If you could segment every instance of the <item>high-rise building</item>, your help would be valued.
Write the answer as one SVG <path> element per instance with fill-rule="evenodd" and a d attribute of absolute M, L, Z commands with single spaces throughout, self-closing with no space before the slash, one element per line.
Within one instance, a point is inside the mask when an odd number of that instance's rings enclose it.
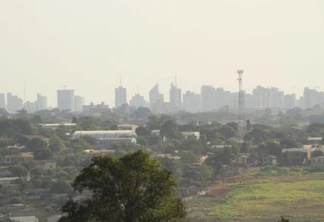
<path fill-rule="evenodd" d="M 296 95 L 294 94 L 288 94 L 284 96 L 284 108 L 287 109 L 292 109 L 296 107 Z"/>
<path fill-rule="evenodd" d="M 115 108 L 121 107 L 123 104 L 127 104 L 127 95 L 126 88 L 124 88 L 121 86 L 115 89 Z"/>
<path fill-rule="evenodd" d="M 154 105 L 159 102 L 159 103 L 164 102 L 164 95 L 162 94 L 160 94 L 159 89 L 159 85 L 157 84 L 150 90 L 149 95 L 149 101 L 150 107 L 151 109 L 156 106 Z"/>
<path fill-rule="evenodd" d="M 77 95 L 75 96 L 74 97 L 74 111 L 77 112 L 81 112 L 83 111 L 84 101 L 85 101 L 84 97 L 82 97 Z"/>
<path fill-rule="evenodd" d="M 60 110 L 66 110 L 73 111 L 74 109 L 74 90 L 69 90 L 63 89 L 61 90 L 57 90 L 57 108 Z"/>
<path fill-rule="evenodd" d="M 23 107 L 23 100 L 17 96 L 12 94 L 13 93 L 7 93 L 7 111 L 10 112 L 15 112 L 22 109 Z"/>
<path fill-rule="evenodd" d="M 222 88 L 216 88 L 215 91 L 215 105 L 214 109 L 219 110 L 217 109 L 223 108 L 227 106 L 232 106 L 232 96 L 230 91 L 226 91 Z M 234 106 L 237 107 L 237 104 Z M 233 106 L 232 108 L 234 108 Z"/>
<path fill-rule="evenodd" d="M 34 102 L 26 101 L 23 106 L 23 109 L 27 111 L 29 113 L 34 113 L 36 110 L 36 106 L 35 108 L 36 102 Z"/>
<path fill-rule="evenodd" d="M 256 107 L 265 108 L 271 108 L 275 107 L 279 108 L 283 108 L 284 104 L 284 92 L 279 90 L 278 88 L 266 88 L 259 86 L 257 86 L 253 91 L 254 106 Z"/>
<path fill-rule="evenodd" d="M 47 108 L 47 97 L 45 96 L 40 95 L 42 94 L 37 93 L 37 99 L 35 103 L 35 108 L 37 111 L 40 110 L 46 110 Z"/>
<path fill-rule="evenodd" d="M 5 95 L 4 93 L 0 93 L 0 109 L 5 109 L 6 108 Z"/>
<path fill-rule="evenodd" d="M 180 111 L 182 105 L 181 96 L 181 89 L 176 86 L 177 85 L 171 84 L 171 87 L 169 92 L 170 94 L 170 103 L 172 111 L 175 112 Z"/>
<path fill-rule="evenodd" d="M 142 107 L 147 107 L 147 103 L 144 98 L 144 97 L 137 93 L 132 97 L 132 99 L 130 101 L 130 106 L 133 107 L 137 107 L 135 108 Z"/>
<path fill-rule="evenodd" d="M 215 92 L 215 88 L 212 86 L 203 85 L 201 88 L 201 111 L 204 112 L 210 112 L 215 110 L 216 106 Z"/>
<path fill-rule="evenodd" d="M 183 96 L 183 107 L 186 112 L 192 113 L 196 113 L 200 112 L 201 97 L 200 95 L 190 91 L 187 91 Z"/>
<path fill-rule="evenodd" d="M 302 108 L 308 109 L 306 108 L 311 108 L 316 105 L 320 105 L 323 104 L 324 100 L 323 92 L 319 92 L 315 89 L 311 89 L 307 87 L 305 89 L 304 87 L 303 99 L 304 103 L 304 107 Z"/>
<path fill-rule="evenodd" d="M 253 95 L 251 94 L 245 93 L 245 97 L 244 100 L 246 109 L 247 108 L 252 108 L 253 106 Z"/>

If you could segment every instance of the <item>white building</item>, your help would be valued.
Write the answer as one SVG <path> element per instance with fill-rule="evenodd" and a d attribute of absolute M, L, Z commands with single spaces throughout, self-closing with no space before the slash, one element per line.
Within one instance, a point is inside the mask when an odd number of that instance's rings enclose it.
<path fill-rule="evenodd" d="M 215 89 L 213 86 L 209 86 L 205 85 L 201 87 L 201 111 L 204 112 L 210 112 L 215 110 L 216 106 Z"/>
<path fill-rule="evenodd" d="M 57 90 L 57 108 L 60 110 L 66 110 L 73 111 L 74 109 L 74 90 L 68 90 L 64 89 L 62 90 Z"/>
<path fill-rule="evenodd" d="M 33 216 L 23 216 L 19 217 L 10 217 L 11 220 L 15 222 L 37 222 L 39 221 L 37 217 Z"/>
<path fill-rule="evenodd" d="M 130 106 L 133 107 L 137 107 L 135 108 L 142 107 L 147 107 L 147 103 L 144 98 L 144 97 L 137 93 L 132 97 L 132 99 L 130 101 Z"/>
<path fill-rule="evenodd" d="M 124 88 L 121 86 L 115 89 L 115 108 L 117 108 L 123 105 L 123 104 L 127 104 L 127 95 L 126 88 Z"/>
<path fill-rule="evenodd" d="M 200 132 L 181 132 L 185 139 L 187 139 L 191 137 L 192 137 L 198 140 L 200 139 Z"/>
<path fill-rule="evenodd" d="M 169 93 L 170 99 L 170 103 L 172 111 L 175 112 L 180 111 L 182 105 L 181 94 L 181 89 L 176 86 L 178 85 L 171 84 L 171 87 Z"/>
<path fill-rule="evenodd" d="M 76 131 L 72 136 L 72 140 L 78 139 L 83 137 L 85 136 L 89 136 L 97 140 L 97 148 L 102 149 L 111 148 L 112 144 L 124 142 L 136 143 L 136 134 L 134 130 L 109 130 L 107 131 Z"/>
<path fill-rule="evenodd" d="M 84 101 L 85 101 L 84 97 L 82 97 L 77 95 L 75 96 L 74 97 L 74 111 L 77 112 L 81 112 L 83 111 Z"/>
<path fill-rule="evenodd" d="M 15 112 L 22 109 L 23 107 L 23 100 L 17 96 L 12 94 L 13 93 L 7 93 L 7 111 L 10 112 Z"/>
<path fill-rule="evenodd" d="M 46 110 L 47 108 L 47 98 L 46 96 L 42 96 L 42 95 L 38 93 L 37 95 L 37 99 L 35 103 L 35 107 L 37 111 L 40 110 Z"/>
<path fill-rule="evenodd" d="M 284 96 L 284 108 L 287 109 L 292 109 L 296 107 L 296 94 L 288 94 Z"/>
<path fill-rule="evenodd" d="M 164 95 L 162 94 L 160 94 L 159 89 L 159 85 L 157 84 L 150 90 L 149 95 L 149 104 L 152 111 L 154 106 L 155 108 L 156 103 L 163 103 L 164 101 Z"/>
<path fill-rule="evenodd" d="M 200 109 L 201 99 L 200 95 L 190 91 L 187 91 L 183 96 L 183 107 L 186 112 L 192 113 L 196 113 L 200 112 Z"/>
<path fill-rule="evenodd" d="M 6 108 L 5 95 L 4 93 L 0 93 L 0 109 L 5 109 Z"/>

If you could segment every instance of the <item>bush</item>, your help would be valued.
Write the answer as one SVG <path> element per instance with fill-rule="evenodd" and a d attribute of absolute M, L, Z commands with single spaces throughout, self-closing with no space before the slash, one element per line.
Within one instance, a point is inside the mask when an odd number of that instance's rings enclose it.
<path fill-rule="evenodd" d="M 24 202 L 22 198 L 19 197 L 16 197 L 12 198 L 9 202 L 9 204 L 23 204 Z"/>

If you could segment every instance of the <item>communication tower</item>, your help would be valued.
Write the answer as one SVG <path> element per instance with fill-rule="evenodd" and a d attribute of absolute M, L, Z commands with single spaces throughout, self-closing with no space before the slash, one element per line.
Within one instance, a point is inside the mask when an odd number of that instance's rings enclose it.
<path fill-rule="evenodd" d="M 244 135 L 245 131 L 245 127 L 244 112 L 244 93 L 242 81 L 243 81 L 242 76 L 244 71 L 242 70 L 238 70 L 237 72 L 239 76 L 239 78 L 237 79 L 239 83 L 238 104 L 238 121 L 237 138 L 238 142 L 243 142 Z"/>

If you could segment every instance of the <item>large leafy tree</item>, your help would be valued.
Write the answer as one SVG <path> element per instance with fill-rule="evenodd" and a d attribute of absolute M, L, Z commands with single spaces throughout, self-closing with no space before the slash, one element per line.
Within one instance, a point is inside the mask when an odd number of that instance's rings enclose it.
<path fill-rule="evenodd" d="M 60 221 L 104 221 L 121 222 L 125 221 L 129 222 L 162 221 L 170 221 L 177 218 L 182 218 L 185 214 L 184 207 L 180 199 L 176 195 L 175 187 L 176 183 L 172 176 L 170 171 L 163 168 L 157 160 L 152 159 L 149 153 L 141 150 L 127 154 L 119 158 L 115 157 L 100 156 L 92 158 L 92 162 L 88 167 L 84 168 L 74 181 L 73 186 L 76 191 L 81 192 L 87 189 L 93 193 L 92 197 L 81 202 L 69 201 L 61 208 L 64 215 Z"/>

